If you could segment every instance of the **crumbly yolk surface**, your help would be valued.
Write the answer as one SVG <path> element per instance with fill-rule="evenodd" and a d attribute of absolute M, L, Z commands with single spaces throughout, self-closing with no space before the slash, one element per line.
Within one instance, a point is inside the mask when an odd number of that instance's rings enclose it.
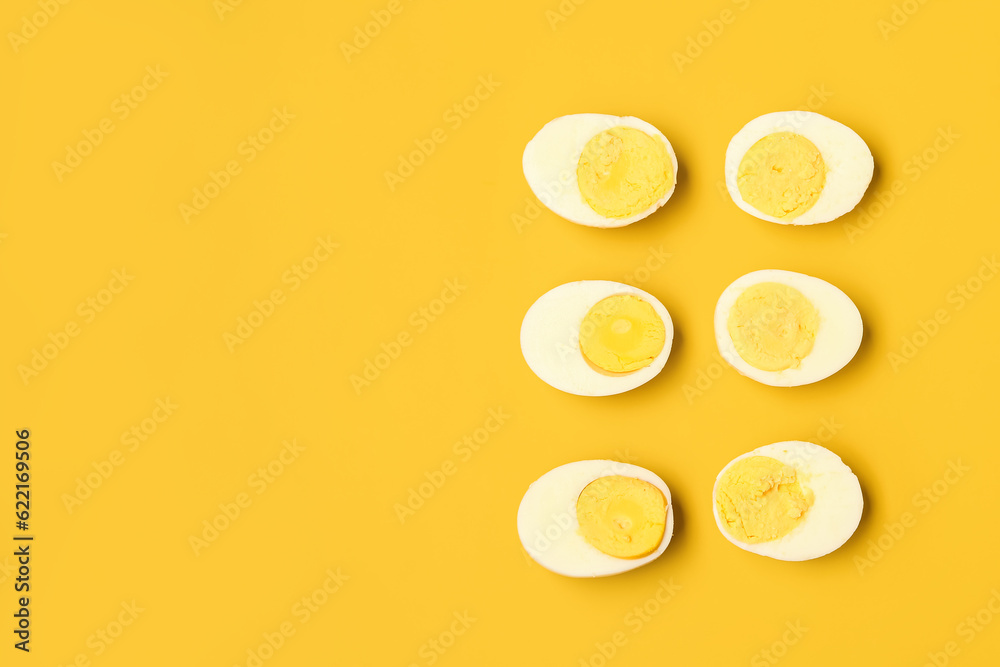
<path fill-rule="evenodd" d="M 743 360 L 755 368 L 766 371 L 779 371 L 800 366 L 803 359 L 812 351 L 819 324 L 819 314 L 811 302 L 797 289 L 781 283 L 767 282 L 750 286 L 736 300 L 729 313 L 727 327 L 737 352 Z"/>
<path fill-rule="evenodd" d="M 581 194 L 589 206 L 600 215 L 611 218 L 624 218 L 645 211 L 663 197 L 674 183 L 673 164 L 663 141 L 635 128 L 620 126 L 602 132 L 591 138 L 584 147 L 577 166 L 577 178 Z"/>
<path fill-rule="evenodd" d="M 813 503 L 814 496 L 811 490 L 802 485 L 794 468 L 770 457 L 762 456 L 751 456 L 738 461 L 729 468 L 719 481 L 715 500 L 719 514 L 728 533 L 741 542 L 753 544 L 776 540 L 788 534 L 799 524 Z"/>
<path fill-rule="evenodd" d="M 665 533 L 667 503 L 662 491 L 652 484 L 640 479 L 623 476 L 605 476 L 595 480 L 585 487 L 577 501 L 577 516 L 580 533 L 587 542 L 604 553 L 619 558 L 639 558 L 654 552 L 660 544 Z"/>
<path fill-rule="evenodd" d="M 763 137 L 750 148 L 743 157 L 737 170 L 737 186 L 744 201 L 759 211 L 780 220 L 792 220 L 809 210 L 817 201 L 824 187 L 827 169 L 821 153 L 811 141 L 802 135 L 790 132 L 778 132 Z"/>
<path fill-rule="evenodd" d="M 650 365 L 665 346 L 665 327 L 663 321 L 650 303 L 635 295 L 614 295 L 601 300 L 590 309 L 581 324 L 579 341 L 581 350 L 586 359 L 597 368 L 610 373 L 631 372 Z"/>

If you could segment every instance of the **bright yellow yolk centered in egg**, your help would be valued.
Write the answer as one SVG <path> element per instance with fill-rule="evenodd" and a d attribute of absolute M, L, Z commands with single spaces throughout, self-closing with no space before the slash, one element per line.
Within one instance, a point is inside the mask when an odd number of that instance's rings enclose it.
<path fill-rule="evenodd" d="M 799 291 L 787 285 L 772 282 L 755 284 L 745 290 L 737 299 L 729 313 L 727 324 L 729 334 L 740 357 L 753 367 L 766 371 L 779 371 L 800 366 L 801 362 L 812 350 L 819 325 L 819 315 L 812 303 Z"/>
<path fill-rule="evenodd" d="M 814 500 L 813 492 L 799 482 L 795 469 L 773 458 L 764 456 L 752 456 L 740 460 L 733 464 L 720 479 L 715 500 L 720 515 L 728 532 L 739 541 L 752 544 L 776 540 L 788 534 L 801 522 Z"/>
<path fill-rule="evenodd" d="M 611 218 L 623 218 L 645 211 L 665 195 L 674 182 L 673 165 L 665 144 L 660 139 L 634 128 L 620 126 L 604 131 L 590 139 L 583 149 L 577 168 L 577 177 L 580 191 L 587 204 L 600 215 Z"/>
<path fill-rule="evenodd" d="M 746 153 L 740 163 L 737 174 L 738 189 L 744 201 L 762 213 L 783 220 L 791 220 L 802 214 L 814 205 L 821 193 L 825 184 L 826 166 L 821 153 L 811 141 L 803 136 L 790 132 L 777 132 L 760 139 Z"/>
<path fill-rule="evenodd" d="M 650 365 L 665 345 L 665 329 L 663 321 L 648 301 L 632 295 L 615 295 L 601 300 L 590 309 L 581 325 L 579 342 L 581 350 L 586 359 L 598 368 L 611 373 L 631 372 Z"/>
<path fill-rule="evenodd" d="M 608 555 L 620 558 L 636 558 L 648 555 L 657 549 L 662 540 L 665 530 L 667 504 L 663 493 L 655 486 L 643 480 L 622 476 L 606 476 L 593 481 L 585 487 L 577 502 L 577 516 L 580 533 L 588 543 Z"/>

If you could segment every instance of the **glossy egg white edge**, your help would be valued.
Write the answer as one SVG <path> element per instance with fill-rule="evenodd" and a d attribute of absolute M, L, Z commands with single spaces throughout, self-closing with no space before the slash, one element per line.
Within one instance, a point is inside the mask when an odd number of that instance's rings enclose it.
<path fill-rule="evenodd" d="M 801 561 L 821 557 L 839 548 L 851 538 L 860 523 L 864 503 L 860 483 L 857 477 L 839 456 L 824 447 L 804 441 L 785 441 L 767 445 L 737 457 L 723 468 L 717 477 L 712 494 L 713 513 L 719 530 L 728 541 L 746 551 L 783 561 Z M 796 468 L 800 483 L 814 492 L 814 502 L 798 525 L 784 537 L 774 541 L 752 544 L 741 542 L 729 534 L 720 515 L 716 498 L 719 481 L 728 469 L 737 462 L 752 456 L 767 456 Z"/>
<path fill-rule="evenodd" d="M 738 278 L 724 290 L 717 303 L 715 314 L 715 334 L 720 355 L 741 374 L 767 385 L 789 387 L 813 383 L 832 375 L 848 364 L 858 351 L 863 337 L 863 325 L 860 313 L 851 299 L 837 287 L 823 280 L 804 274 L 774 269 L 753 271 Z M 802 361 L 799 367 L 776 371 L 766 371 L 753 367 L 740 356 L 729 334 L 727 325 L 729 312 L 740 295 L 749 287 L 760 282 L 775 282 L 788 285 L 798 290 L 813 304 L 819 315 L 819 326 L 812 350 Z"/>
<path fill-rule="evenodd" d="M 668 311 L 657 298 L 643 290 L 618 282 L 598 280 L 583 280 L 564 284 L 550 290 L 535 301 L 524 316 L 520 332 L 521 351 L 530 369 L 541 379 L 552 387 L 568 393 L 584 396 L 605 396 L 621 393 L 645 384 L 659 373 L 666 363 L 673 341 L 673 325 Z M 635 295 L 650 303 L 663 322 L 665 331 L 664 348 L 650 365 L 619 377 L 603 375 L 589 366 L 579 346 L 579 332 L 584 319 L 591 307 L 602 299 L 618 294 Z"/>
<path fill-rule="evenodd" d="M 563 116 L 548 122 L 526 145 L 522 158 L 523 172 L 531 190 L 544 205 L 559 216 L 582 225 L 603 228 L 614 228 L 628 225 L 646 217 L 664 204 L 673 193 L 676 186 L 678 165 L 676 155 L 669 141 L 656 127 L 638 118 L 589 113 Z M 664 141 L 673 166 L 674 183 L 663 197 L 647 210 L 625 218 L 608 218 L 596 212 L 581 196 L 577 175 L 577 166 L 584 147 L 591 138 L 604 131 L 619 126 L 635 128 Z"/>
<path fill-rule="evenodd" d="M 669 489 L 657 475 L 646 469 L 635 465 L 608 460 L 586 460 L 565 464 L 547 472 L 529 486 L 522 499 L 517 513 L 517 528 L 520 541 L 530 557 L 543 567 L 555 573 L 571 577 L 596 577 L 617 574 L 637 568 L 658 558 L 670 542 L 673 532 L 673 507 Z M 586 486 L 596 479 L 615 475 L 637 478 L 654 485 L 663 493 L 667 503 L 666 523 L 662 541 L 654 552 L 644 557 L 634 559 L 618 558 L 604 553 L 587 542 L 580 534 L 576 511 L 576 504 L 580 494 Z"/>
<path fill-rule="evenodd" d="M 785 111 L 765 114 L 749 122 L 733 137 L 728 146 L 725 159 L 725 173 L 727 189 L 738 207 L 760 219 L 780 224 L 795 225 L 808 225 L 829 222 L 851 211 L 862 199 L 871 181 L 874 171 L 874 160 L 869 148 L 861 137 L 849 127 L 820 114 L 807 111 Z M 819 150 L 827 167 L 826 181 L 822 192 L 814 205 L 803 214 L 791 220 L 781 220 L 761 212 L 743 200 L 737 184 L 738 168 L 745 154 L 757 141 L 773 133 L 783 131 L 793 132 L 809 139 Z"/>

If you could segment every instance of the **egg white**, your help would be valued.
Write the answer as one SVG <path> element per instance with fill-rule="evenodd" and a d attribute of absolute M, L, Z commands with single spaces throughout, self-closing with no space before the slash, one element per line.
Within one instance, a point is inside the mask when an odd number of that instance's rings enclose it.
<path fill-rule="evenodd" d="M 783 387 L 803 385 L 819 381 L 837 372 L 853 359 L 860 346 L 863 335 L 863 325 L 860 313 L 854 303 L 843 291 L 826 281 L 804 274 L 781 270 L 769 269 L 749 273 L 737 279 L 725 289 L 718 300 L 715 312 L 715 334 L 720 355 L 741 374 L 764 384 Z M 747 363 L 738 353 L 728 330 L 729 313 L 739 296 L 750 286 L 764 282 L 775 282 L 793 287 L 812 303 L 819 316 L 819 325 L 811 352 L 803 358 L 799 367 L 776 371 L 761 370 Z"/>
<path fill-rule="evenodd" d="M 673 325 L 668 311 L 654 296 L 638 288 L 611 281 L 587 280 L 569 283 L 556 287 L 538 298 L 526 313 L 521 326 L 520 339 L 522 353 L 527 364 L 537 376 L 552 387 L 568 393 L 585 396 L 608 396 L 633 389 L 649 381 L 662 370 L 669 355 L 673 337 Z M 619 294 L 634 295 L 648 302 L 663 321 L 665 333 L 664 347 L 650 365 L 627 374 L 612 376 L 604 375 L 589 366 L 579 346 L 579 332 L 584 319 L 591 308 L 602 299 Z"/>
<path fill-rule="evenodd" d="M 720 471 L 715 483 L 712 496 L 713 512 L 719 530 L 727 540 L 744 550 L 779 560 L 800 561 L 821 557 L 837 549 L 849 540 L 859 525 L 863 511 L 863 497 L 859 480 L 841 458 L 826 448 L 805 441 L 785 441 L 764 446 L 735 458 Z M 716 497 L 720 480 L 727 470 L 738 461 L 753 456 L 771 457 L 796 469 L 799 482 L 814 493 L 814 502 L 796 527 L 786 535 L 776 540 L 753 544 L 742 542 L 730 535 L 719 513 Z"/>
<path fill-rule="evenodd" d="M 868 146 L 861 137 L 847 126 L 817 113 L 806 111 L 770 112 L 749 122 L 733 137 L 728 146 L 725 159 L 725 172 L 727 189 L 738 207 L 760 219 L 780 224 L 807 225 L 829 222 L 851 211 L 862 199 L 871 181 L 874 170 L 874 161 Z M 825 185 L 815 204 L 801 215 L 790 220 L 782 220 L 759 211 L 744 200 L 737 185 L 738 168 L 745 154 L 757 141 L 773 133 L 786 131 L 802 135 L 813 143 L 820 152 L 827 167 Z"/>
<path fill-rule="evenodd" d="M 673 148 L 665 136 L 654 126 L 638 118 L 586 113 L 559 117 L 546 124 L 527 144 L 522 159 L 524 175 L 532 191 L 543 204 L 559 216 L 582 225 L 604 228 L 623 227 L 646 217 L 664 204 L 671 197 L 676 185 L 678 164 Z M 584 147 L 597 134 L 618 126 L 635 128 L 663 141 L 672 162 L 674 182 L 663 196 L 645 211 L 623 218 L 610 218 L 597 213 L 584 199 L 580 191 L 577 176 L 577 166 Z"/>
<path fill-rule="evenodd" d="M 586 460 L 565 464 L 547 472 L 529 486 L 521 501 L 517 516 L 517 528 L 520 541 L 531 558 L 550 571 L 569 577 L 595 577 L 613 575 L 637 568 L 658 558 L 666 548 L 671 539 L 673 531 L 673 508 L 669 489 L 657 475 L 639 466 L 608 460 Z M 614 557 L 604 553 L 590 544 L 580 535 L 576 512 L 576 503 L 584 488 L 594 480 L 613 474 L 640 479 L 656 486 L 663 494 L 667 502 L 666 524 L 662 541 L 654 552 L 644 557 L 632 559 Z"/>

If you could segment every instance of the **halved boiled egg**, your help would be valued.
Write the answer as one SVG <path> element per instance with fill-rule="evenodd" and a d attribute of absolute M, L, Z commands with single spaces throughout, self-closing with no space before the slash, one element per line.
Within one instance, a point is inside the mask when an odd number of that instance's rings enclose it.
<path fill-rule="evenodd" d="M 761 219 L 781 224 L 806 225 L 828 222 L 850 211 L 860 202 L 873 176 L 874 164 L 872 154 L 863 139 L 847 126 L 817 113 L 805 111 L 789 111 L 765 114 L 747 123 L 732 139 L 726 151 L 725 170 L 727 188 L 734 202 L 743 210 Z"/>
<path fill-rule="evenodd" d="M 544 294 L 528 310 L 521 325 L 520 338 L 522 353 L 529 367 L 540 379 L 559 390 L 583 396 L 604 396 L 620 393 L 640 386 L 658 374 L 666 362 L 673 339 L 673 325 L 668 311 L 654 296 L 640 289 L 612 281 L 586 280 L 561 285 Z"/>
<path fill-rule="evenodd" d="M 528 143 L 523 154 L 523 171 L 530 188 L 542 203 L 559 216 L 582 225 L 607 228 L 625 226 L 648 216 L 669 199 L 676 185 L 677 161 L 671 145 L 664 135 L 652 125 L 637 118 L 587 113 L 559 117 L 546 124 Z"/>
<path fill-rule="evenodd" d="M 764 446 L 738 457 L 725 466 L 718 475 L 713 491 L 713 511 L 719 529 L 730 542 L 747 551 L 780 560 L 797 561 L 812 559 L 828 554 L 841 546 L 852 536 L 859 524 L 863 510 L 863 498 L 859 481 L 848 466 L 834 453 L 816 444 L 799 441 L 787 441 Z"/>
<path fill-rule="evenodd" d="M 859 311 L 851 299 L 838 288 L 820 279 L 803 274 L 781 270 L 760 270 L 742 276 L 727 287 L 719 298 L 715 312 L 715 335 L 721 356 L 740 373 L 761 383 L 776 386 L 797 386 L 819 381 L 842 369 L 857 354 L 863 335 L 863 325 Z"/>
<path fill-rule="evenodd" d="M 586 460 L 566 464 L 549 471 L 529 486 L 518 508 L 517 527 L 520 541 L 531 558 L 550 571 L 570 577 L 594 577 L 611 575 L 634 569 L 659 557 L 667 547 L 673 533 L 673 514 L 669 489 L 657 475 L 639 466 L 607 460 Z"/>

